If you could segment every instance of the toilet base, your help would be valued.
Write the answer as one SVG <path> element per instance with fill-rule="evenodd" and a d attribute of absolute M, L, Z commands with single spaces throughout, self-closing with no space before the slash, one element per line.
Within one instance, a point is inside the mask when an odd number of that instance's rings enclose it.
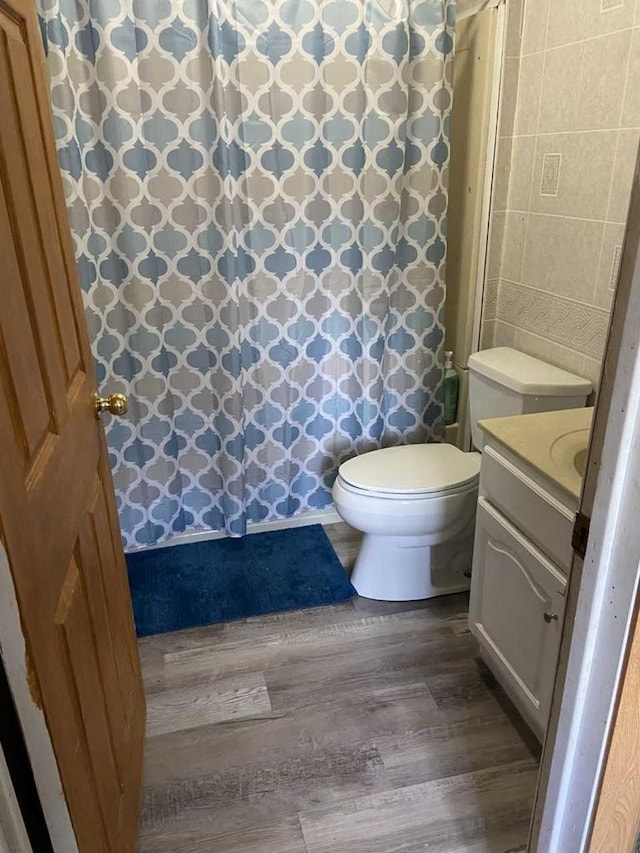
<path fill-rule="evenodd" d="M 473 524 L 464 534 L 436 545 L 428 544 L 432 539 L 427 536 L 395 536 L 375 534 L 365 534 L 351 579 L 352 583 L 360 597 L 386 601 L 406 601 L 419 600 L 468 590 L 470 586 L 470 575 L 473 545 Z"/>

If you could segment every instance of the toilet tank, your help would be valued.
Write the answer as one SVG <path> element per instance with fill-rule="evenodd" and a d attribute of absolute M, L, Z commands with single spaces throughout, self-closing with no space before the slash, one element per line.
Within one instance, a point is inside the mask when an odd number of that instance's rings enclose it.
<path fill-rule="evenodd" d="M 481 351 L 470 356 L 468 364 L 469 370 L 469 393 L 471 428 L 473 445 L 480 450 L 483 445 L 482 430 L 477 426 L 480 419 L 584 407 L 593 385 L 587 380 L 509 347 L 500 347 Z"/>

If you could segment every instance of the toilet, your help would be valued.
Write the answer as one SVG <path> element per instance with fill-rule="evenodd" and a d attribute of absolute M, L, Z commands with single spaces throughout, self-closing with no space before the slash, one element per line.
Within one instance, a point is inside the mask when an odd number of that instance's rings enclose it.
<path fill-rule="evenodd" d="M 487 418 L 584 407 L 593 388 L 589 381 L 508 347 L 499 347 L 476 353 L 469 358 L 469 394 L 472 441 L 476 451 L 464 452 L 447 443 L 405 445 L 367 452 L 341 464 L 333 489 L 333 500 L 337 512 L 349 525 L 365 533 L 351 580 L 360 597 L 390 601 L 418 600 L 469 589 L 481 455 L 483 440 L 478 421 Z"/>

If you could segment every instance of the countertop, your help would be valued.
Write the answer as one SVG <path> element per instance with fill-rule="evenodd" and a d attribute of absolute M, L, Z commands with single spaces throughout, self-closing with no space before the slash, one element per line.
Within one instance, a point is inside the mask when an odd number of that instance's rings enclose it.
<path fill-rule="evenodd" d="M 580 496 L 583 479 L 573 462 L 577 454 L 586 455 L 593 415 L 593 407 L 480 420 L 481 429 L 577 500 Z"/>

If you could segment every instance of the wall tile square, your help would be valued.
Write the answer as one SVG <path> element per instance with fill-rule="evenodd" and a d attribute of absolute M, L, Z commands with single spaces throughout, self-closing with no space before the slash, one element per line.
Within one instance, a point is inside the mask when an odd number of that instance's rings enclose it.
<path fill-rule="evenodd" d="M 604 224 L 555 216 L 530 214 L 525 247 L 521 281 L 527 286 L 584 302 L 589 302 L 595 288 Z M 505 250 L 507 242 L 505 237 Z"/>
<path fill-rule="evenodd" d="M 617 128 L 619 124 L 621 108 L 623 103 L 627 64 L 631 42 L 631 29 L 586 41 L 583 48 L 578 112 L 577 116 L 576 129 Z"/>
<path fill-rule="evenodd" d="M 614 222 L 625 222 L 627 217 L 633 177 L 640 141 L 640 130 L 626 130 L 619 133 L 615 163 L 610 191 L 607 215 L 607 219 Z"/>
<path fill-rule="evenodd" d="M 550 0 L 530 0 L 526 3 L 525 10 L 525 15 L 522 40 L 522 54 L 525 55 L 543 50 L 546 46 L 547 24 Z"/>
<path fill-rule="evenodd" d="M 541 97 L 538 129 L 540 133 L 565 131 L 574 129 L 577 125 L 579 101 L 577 95 L 579 84 L 583 48 L 583 44 L 576 44 L 548 51 L 545 56 L 545 63 Z"/>
<path fill-rule="evenodd" d="M 483 327 L 481 337 L 481 349 L 503 346 L 514 346 L 514 341 L 516 329 L 512 326 L 499 320 L 489 320 Z"/>
<path fill-rule="evenodd" d="M 543 68 L 544 54 L 540 53 L 521 57 L 517 89 L 517 101 L 514 131 L 516 135 L 525 135 L 535 133 L 537 128 L 541 81 Z"/>
<path fill-rule="evenodd" d="M 494 345 L 494 331 L 496 320 L 489 320 L 483 322 L 481 329 L 480 340 L 480 349 L 482 350 L 492 348 Z"/>
<path fill-rule="evenodd" d="M 615 159 L 617 131 L 605 131 L 547 135 L 539 137 L 534 173 L 531 211 L 572 217 L 589 218 L 604 220 L 606 216 Z M 543 169 L 546 156 L 560 154 L 562 162 L 557 194 L 543 194 L 541 190 L 543 183 Z"/>
<path fill-rule="evenodd" d="M 493 340 L 494 341 L 493 345 L 497 347 L 500 346 L 513 346 L 514 342 L 516 329 L 512 326 L 499 320 L 495 321 Z"/>
<path fill-rule="evenodd" d="M 598 274 L 595 291 L 592 300 L 593 304 L 603 308 L 610 309 L 617 284 L 624 238 L 625 226 L 621 224 L 606 223 L 604 230 Z"/>
<path fill-rule="evenodd" d="M 592 382 L 595 392 L 599 389 L 601 370 L 602 366 L 601 361 L 585 356 L 583 366 L 580 375 Z"/>
<path fill-rule="evenodd" d="M 502 262 L 500 268 L 500 277 L 519 282 L 521 279 L 528 215 L 518 212 L 509 211 L 506 215 L 502 251 Z"/>
<path fill-rule="evenodd" d="M 584 7 L 585 17 L 586 37 L 592 37 L 633 27 L 636 4 L 636 0 L 587 0 L 583 0 L 582 6 Z"/>
<path fill-rule="evenodd" d="M 621 125 L 624 127 L 640 127 L 640 28 L 636 28 L 632 32 L 631 51 L 623 107 Z"/>
<path fill-rule="evenodd" d="M 497 153 L 495 166 L 492 205 L 494 210 L 504 210 L 508 207 L 509 187 L 513 147 L 518 138 L 508 137 L 503 137 L 498 140 L 497 145 Z"/>
<path fill-rule="evenodd" d="M 482 315 L 483 322 L 485 322 L 496 318 L 497 314 L 499 283 L 498 279 L 486 281 L 484 293 Z"/>
<path fill-rule="evenodd" d="M 584 364 L 584 357 L 581 353 L 551 342 L 545 338 L 523 329 L 515 328 L 514 343 L 515 348 L 532 356 L 551 363 L 574 374 L 581 375 Z"/>
<path fill-rule="evenodd" d="M 549 22 L 547 37 L 547 47 L 559 46 L 631 27 L 634 21 L 635 5 L 636 0 L 623 0 L 621 5 L 603 12 L 601 8 L 601 0 L 556 0 L 552 5 L 552 17 Z"/>
<path fill-rule="evenodd" d="M 519 69 L 520 59 L 506 58 L 503 65 L 502 86 L 499 121 L 499 133 L 500 137 L 508 137 L 513 135 L 514 131 L 518 88 Z"/>
<path fill-rule="evenodd" d="M 548 26 L 546 48 L 552 48 L 579 41 L 587 37 L 588 29 L 585 19 L 586 6 L 589 2 L 597 3 L 599 13 L 599 0 L 557 0 L 553 3 L 552 16 Z"/>
<path fill-rule="evenodd" d="M 489 242 L 488 248 L 487 277 L 489 280 L 498 279 L 500 275 L 502 263 L 502 250 L 505 234 L 505 229 L 506 211 L 493 210 L 491 214 Z"/>
<path fill-rule="evenodd" d="M 521 34 L 524 0 L 511 0 L 507 5 L 507 16 L 505 46 L 505 57 L 519 57 L 521 53 Z M 542 1 L 547 3 L 547 0 Z"/>
<path fill-rule="evenodd" d="M 509 183 L 508 207 L 513 210 L 528 211 L 531 188 L 531 184 L 536 146 L 536 137 L 532 136 L 514 137 L 513 142 L 510 168 Z"/>

